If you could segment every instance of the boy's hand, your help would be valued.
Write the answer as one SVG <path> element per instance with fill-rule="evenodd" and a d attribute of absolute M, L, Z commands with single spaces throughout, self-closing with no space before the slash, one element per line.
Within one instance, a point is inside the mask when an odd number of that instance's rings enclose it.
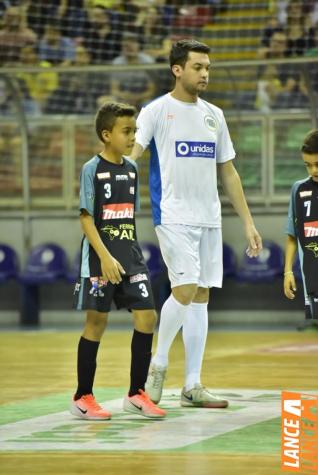
<path fill-rule="evenodd" d="M 291 273 L 287 273 L 284 277 L 284 293 L 286 297 L 290 299 L 294 299 L 295 297 L 295 293 L 293 292 L 296 292 L 297 288 L 294 275 L 290 272 Z"/>
<path fill-rule="evenodd" d="M 113 284 L 119 284 L 122 280 L 122 279 L 121 275 L 125 275 L 125 271 L 121 265 L 116 259 L 111 256 L 106 256 L 101 259 L 101 264 L 102 276 L 105 280 L 109 281 Z"/>

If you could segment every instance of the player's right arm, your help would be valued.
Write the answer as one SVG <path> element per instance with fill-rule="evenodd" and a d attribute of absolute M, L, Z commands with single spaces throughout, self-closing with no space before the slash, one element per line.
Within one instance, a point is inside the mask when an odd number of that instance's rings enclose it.
<path fill-rule="evenodd" d="M 137 125 L 136 140 L 131 154 L 129 158 L 135 161 L 141 157 L 144 151 L 148 146 L 150 142 L 153 137 L 154 131 L 154 123 L 153 116 L 148 107 L 141 108 L 141 110 L 137 118 L 136 125 Z"/>
<path fill-rule="evenodd" d="M 285 255 L 284 278 L 284 293 L 286 297 L 290 299 L 294 299 L 296 290 L 297 290 L 295 278 L 292 270 L 295 257 L 297 250 L 297 241 L 295 237 L 289 234 L 288 233 L 285 245 Z"/>
<path fill-rule="evenodd" d="M 121 274 L 126 274 L 123 268 L 121 265 L 109 252 L 102 241 L 96 227 L 93 219 L 91 215 L 84 209 L 83 209 L 80 216 L 80 221 L 83 231 L 89 242 L 94 249 L 100 259 L 103 279 L 109 281 L 113 284 L 119 284 L 122 280 Z"/>
<path fill-rule="evenodd" d="M 131 154 L 129 158 L 135 161 L 141 157 L 143 153 L 144 149 L 143 148 L 140 144 L 136 143 L 135 143 Z"/>

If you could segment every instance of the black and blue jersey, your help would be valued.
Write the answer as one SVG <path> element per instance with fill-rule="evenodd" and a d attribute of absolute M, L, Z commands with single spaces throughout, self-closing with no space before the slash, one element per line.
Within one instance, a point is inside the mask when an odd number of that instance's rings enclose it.
<path fill-rule="evenodd" d="M 99 155 L 97 155 L 83 165 L 81 174 L 80 187 L 80 211 L 85 210 L 93 217 L 95 225 L 104 244 L 112 256 L 118 260 L 123 267 L 127 275 L 133 275 L 147 270 L 137 239 L 135 221 L 135 211 L 138 206 L 138 175 L 135 163 L 125 158 L 120 165 L 108 161 Z M 98 256 L 86 237 L 82 239 L 81 254 L 81 260 L 80 277 L 96 277 L 102 275 L 100 261 Z"/>
<path fill-rule="evenodd" d="M 311 177 L 295 182 L 292 188 L 289 209 L 286 233 L 297 238 L 299 258 L 302 270 L 305 290 L 305 294 L 312 296 L 318 296 L 318 184 Z"/>

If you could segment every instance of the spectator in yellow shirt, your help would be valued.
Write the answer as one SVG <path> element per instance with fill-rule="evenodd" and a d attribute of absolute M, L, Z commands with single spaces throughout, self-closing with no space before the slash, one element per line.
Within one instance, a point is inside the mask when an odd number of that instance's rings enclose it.
<path fill-rule="evenodd" d="M 49 62 L 40 60 L 37 53 L 36 47 L 32 46 L 27 46 L 21 49 L 20 60 L 21 64 L 26 70 L 26 72 L 19 73 L 18 78 L 23 82 L 29 96 L 33 100 L 37 102 L 40 111 L 44 110 L 47 101 L 51 94 L 58 88 L 59 82 L 58 74 L 55 72 L 44 70 L 52 65 Z M 27 72 L 27 67 L 41 66 L 43 71 L 35 73 Z"/>

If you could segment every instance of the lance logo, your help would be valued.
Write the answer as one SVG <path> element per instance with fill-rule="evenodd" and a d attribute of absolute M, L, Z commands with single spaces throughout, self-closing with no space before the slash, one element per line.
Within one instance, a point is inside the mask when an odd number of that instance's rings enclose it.
<path fill-rule="evenodd" d="M 281 450 L 281 467 L 282 471 L 299 473 L 303 475 L 316 474 L 318 466 L 318 453 L 317 449 L 318 439 L 318 396 L 282 391 L 282 416 L 281 429 L 282 433 Z"/>

